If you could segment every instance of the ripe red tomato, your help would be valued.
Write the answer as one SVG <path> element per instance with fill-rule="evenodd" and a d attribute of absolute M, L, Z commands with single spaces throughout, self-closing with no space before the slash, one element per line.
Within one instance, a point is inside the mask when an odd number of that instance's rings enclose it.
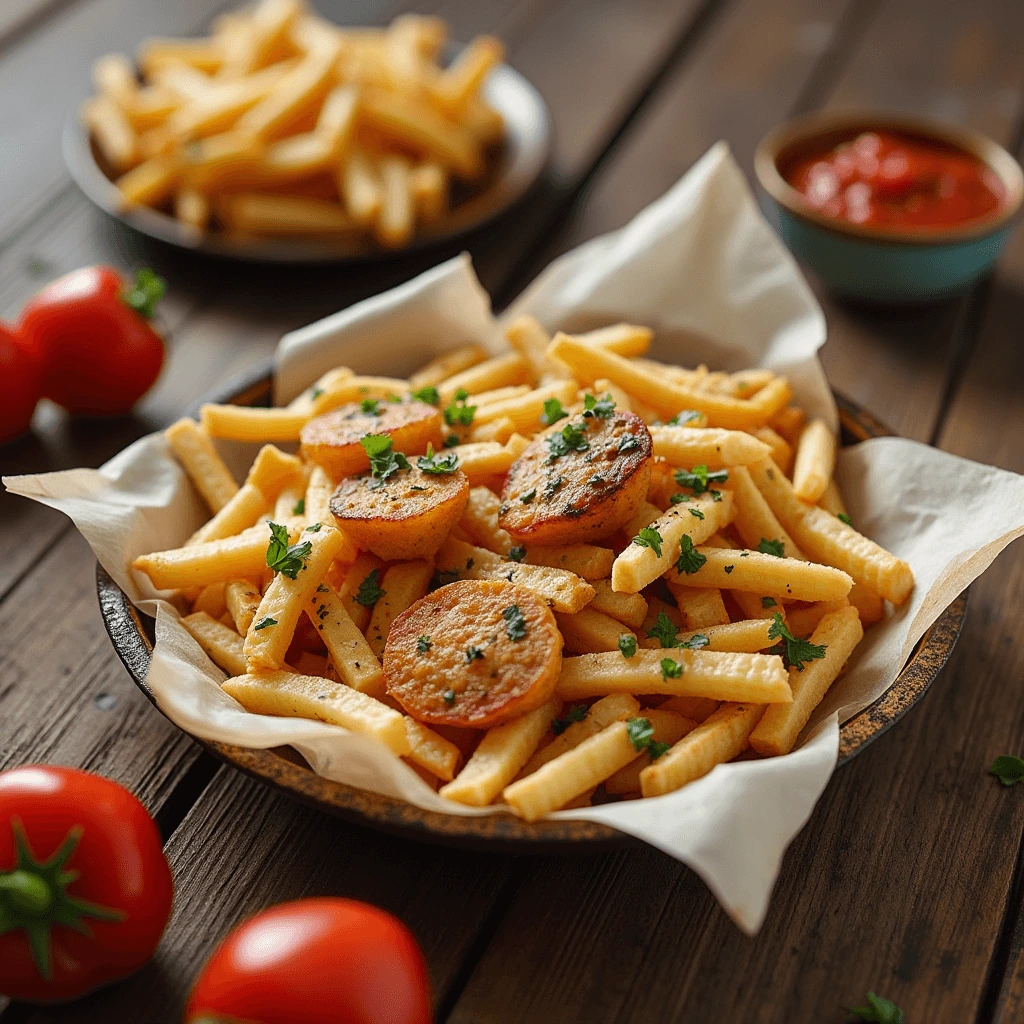
<path fill-rule="evenodd" d="M 0 992 L 14 999 L 42 1002 L 67 1001 L 134 972 L 153 955 L 169 918 L 174 887 L 157 828 L 141 803 L 120 785 L 98 776 L 68 768 L 34 765 L 0 773 Z"/>
<path fill-rule="evenodd" d="M 47 364 L 43 394 L 74 414 L 96 416 L 125 415 L 157 379 L 165 357 L 164 341 L 148 321 L 166 285 L 151 270 L 139 270 L 134 285 L 126 287 L 119 274 L 107 267 L 88 267 L 73 272 L 44 287 L 22 310 L 19 329 L 44 352 Z"/>
<path fill-rule="evenodd" d="M 366 904 L 342 898 L 315 898 L 285 903 L 262 912 L 232 931 L 207 962 L 192 992 L 185 1014 L 186 1023 L 244 1021 L 248 1024 L 429 1024 L 431 1017 L 429 985 L 424 957 L 410 931 L 392 915 Z"/>
<path fill-rule="evenodd" d="M 10 441 L 27 431 L 43 386 L 43 361 L 36 349 L 25 341 L 21 334 L 5 324 L 0 323 L 0 445 Z"/>

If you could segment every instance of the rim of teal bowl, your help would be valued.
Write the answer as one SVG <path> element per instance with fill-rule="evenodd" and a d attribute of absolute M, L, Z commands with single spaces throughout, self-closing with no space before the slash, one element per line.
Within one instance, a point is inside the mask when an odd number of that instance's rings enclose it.
<path fill-rule="evenodd" d="M 758 183 L 776 203 L 789 214 L 837 235 L 897 245 L 941 246 L 988 237 L 1006 227 L 1020 211 L 1024 200 L 1024 171 L 1013 155 L 993 139 L 975 130 L 910 114 L 890 111 L 852 109 L 808 114 L 783 122 L 762 139 L 755 154 L 754 167 Z M 998 176 L 1006 192 L 1006 203 L 996 215 L 950 229 L 897 230 L 849 224 L 826 217 L 808 203 L 802 194 L 785 180 L 778 167 L 779 158 L 812 139 L 842 136 L 859 129 L 865 131 L 876 129 L 900 131 L 947 143 L 980 159 Z"/>

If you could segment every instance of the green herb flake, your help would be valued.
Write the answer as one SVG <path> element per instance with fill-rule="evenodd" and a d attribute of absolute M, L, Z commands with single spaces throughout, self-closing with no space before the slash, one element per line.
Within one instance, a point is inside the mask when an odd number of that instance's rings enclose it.
<path fill-rule="evenodd" d="M 366 415 L 380 416 L 379 400 L 370 398 L 361 400 L 361 412 Z"/>
<path fill-rule="evenodd" d="M 454 704 L 456 697 L 454 690 L 448 689 L 442 694 L 444 702 L 450 707 Z"/>
<path fill-rule="evenodd" d="M 304 498 L 300 498 L 293 508 L 293 515 L 300 516 L 305 513 L 305 502 Z"/>
<path fill-rule="evenodd" d="M 787 668 L 795 668 L 801 672 L 804 667 L 804 662 L 824 658 L 828 645 L 815 645 L 808 640 L 795 638 L 787 627 L 780 613 L 776 612 L 773 618 L 773 623 L 768 632 L 769 639 L 775 639 L 781 641 L 773 651 L 782 655 Z"/>
<path fill-rule="evenodd" d="M 664 742 L 653 741 L 647 746 L 648 753 L 652 762 L 656 760 L 668 752 L 672 745 Z"/>
<path fill-rule="evenodd" d="M 652 527 L 645 527 L 632 539 L 632 543 L 638 546 L 651 548 L 659 558 L 662 557 L 662 547 L 663 539 L 659 531 Z"/>
<path fill-rule="evenodd" d="M 404 454 L 392 451 L 393 443 L 391 436 L 383 434 L 369 434 L 360 439 L 360 443 L 369 457 L 372 477 L 377 481 L 376 487 L 382 486 L 385 481 L 400 470 L 407 470 L 411 468 L 409 461 Z"/>
<path fill-rule="evenodd" d="M 640 439 L 632 433 L 627 431 L 620 436 L 617 447 L 620 453 L 626 453 L 640 448 Z"/>
<path fill-rule="evenodd" d="M 438 389 L 434 386 L 427 386 L 411 392 L 411 399 L 435 406 L 439 405 L 440 399 Z"/>
<path fill-rule="evenodd" d="M 665 658 L 661 660 L 662 678 L 666 680 L 670 678 L 679 678 L 682 674 L 682 665 L 674 660 L 669 658 Z"/>
<path fill-rule="evenodd" d="M 356 594 L 354 600 L 365 607 L 373 607 L 380 598 L 384 596 L 386 592 L 381 589 L 379 585 L 380 570 L 375 568 L 361 581 Z"/>
<path fill-rule="evenodd" d="M 574 704 L 564 717 L 554 719 L 551 724 L 551 730 L 555 735 L 559 735 L 573 724 L 582 721 L 587 717 L 589 710 L 588 706 L 584 704 Z"/>
<path fill-rule="evenodd" d="M 778 539 L 772 540 L 762 537 L 758 544 L 757 551 L 780 558 L 786 558 L 785 551 L 784 542 Z"/>
<path fill-rule="evenodd" d="M 559 420 L 568 417 L 568 413 L 564 409 L 561 401 L 556 398 L 551 398 L 544 401 L 544 410 L 539 418 L 541 423 L 545 425 L 552 425 Z"/>
<path fill-rule="evenodd" d="M 305 532 L 318 533 L 322 528 L 322 524 L 318 522 L 306 527 Z"/>
<path fill-rule="evenodd" d="M 584 408 L 583 417 L 588 418 L 598 418 L 609 419 L 615 412 L 615 404 L 611 394 L 607 393 L 598 399 L 594 395 L 587 393 L 584 397 Z"/>
<path fill-rule="evenodd" d="M 432 444 L 428 444 L 426 455 L 417 458 L 417 467 L 425 473 L 432 475 L 452 474 L 458 470 L 459 462 L 458 453 L 451 451 L 442 455 L 435 455 Z"/>
<path fill-rule="evenodd" d="M 676 564 L 676 569 L 678 573 L 692 574 L 698 572 L 707 560 L 705 555 L 697 551 L 690 536 L 685 533 L 680 540 L 680 554 Z"/>
<path fill-rule="evenodd" d="M 536 495 L 536 489 L 532 488 L 521 496 L 519 500 L 523 504 L 530 504 L 534 499 Z"/>
<path fill-rule="evenodd" d="M 459 388 L 456 393 L 454 401 L 444 409 L 444 418 L 447 425 L 452 426 L 460 425 L 468 427 L 472 424 L 477 407 L 465 404 L 469 396 L 465 389 Z"/>
<path fill-rule="evenodd" d="M 1024 780 L 1024 759 L 1013 755 L 1000 755 L 994 761 L 989 771 L 990 774 L 995 775 L 1004 786 L 1010 786 Z"/>
<path fill-rule="evenodd" d="M 760 598 L 762 608 L 765 609 L 778 606 L 775 599 L 769 596 Z"/>
<path fill-rule="evenodd" d="M 701 413 L 694 410 L 683 410 L 675 415 L 668 421 L 667 425 L 674 426 L 684 426 L 688 423 L 701 418 Z"/>
<path fill-rule="evenodd" d="M 547 461 L 551 462 L 574 451 L 579 452 L 588 450 L 590 446 L 585 437 L 583 430 L 569 423 L 558 432 L 547 438 L 549 453 Z"/>
<path fill-rule="evenodd" d="M 476 660 L 480 660 L 484 658 L 484 652 L 479 646 L 471 645 L 466 648 L 466 660 L 468 664 Z"/>
<path fill-rule="evenodd" d="M 289 546 L 287 527 L 271 522 L 269 525 L 271 536 L 266 557 L 266 564 L 276 573 L 281 573 L 294 580 L 305 566 L 305 560 L 312 553 L 312 544 L 308 541 Z"/>
<path fill-rule="evenodd" d="M 325 392 L 323 388 L 317 387 L 312 390 L 311 394 L 311 398 L 314 402 L 321 397 Z"/>
<path fill-rule="evenodd" d="M 642 753 L 649 747 L 653 737 L 653 727 L 649 719 L 641 717 L 635 717 L 626 720 L 628 737 L 636 750 Z"/>
<path fill-rule="evenodd" d="M 846 525 L 852 527 L 852 522 L 850 517 L 846 512 L 837 513 L 837 518 L 841 521 Z"/>
<path fill-rule="evenodd" d="M 657 638 L 662 648 L 671 648 L 676 645 L 677 627 L 664 611 L 659 611 L 654 623 L 646 635 L 649 638 Z"/>
<path fill-rule="evenodd" d="M 508 553 L 508 558 L 513 561 L 518 562 L 522 562 L 526 554 L 525 546 L 519 545 L 511 548 Z"/>
<path fill-rule="evenodd" d="M 873 1022 L 877 1024 L 904 1024 L 904 1015 L 902 1010 L 889 1000 L 872 992 L 868 992 L 866 1006 L 847 1008 L 849 1012 L 864 1021 Z"/>
<path fill-rule="evenodd" d="M 724 571 L 727 575 L 732 573 L 735 567 L 735 566 L 731 564 L 724 566 Z"/>
<path fill-rule="evenodd" d="M 696 633 L 685 641 L 677 642 L 678 647 L 696 651 L 709 646 L 710 640 L 707 635 L 700 633 Z"/>
<path fill-rule="evenodd" d="M 502 612 L 502 617 L 505 621 L 506 625 L 507 634 L 510 640 L 515 641 L 523 639 L 527 633 L 527 624 L 524 616 L 518 605 L 514 604 L 506 608 Z"/>
<path fill-rule="evenodd" d="M 444 441 L 444 447 L 450 449 L 458 446 L 460 443 L 458 436 L 454 434 L 449 434 Z"/>
<path fill-rule="evenodd" d="M 635 637 L 631 634 L 622 634 L 618 640 L 618 647 L 624 658 L 629 659 L 633 657 L 637 651 L 637 642 Z"/>
<path fill-rule="evenodd" d="M 253 628 L 256 632 L 278 624 L 278 620 L 268 616 L 254 624 Z"/>
<path fill-rule="evenodd" d="M 675 474 L 675 479 L 678 485 L 692 489 L 694 494 L 698 495 L 707 491 L 710 483 L 725 483 L 728 479 L 728 473 L 726 469 L 710 472 L 706 465 L 700 464 L 693 467 L 692 471 L 678 470 Z"/>
<path fill-rule="evenodd" d="M 705 514 L 700 510 L 696 508 L 691 508 L 688 510 L 692 516 L 701 520 L 705 520 Z"/>
<path fill-rule="evenodd" d="M 693 496 L 681 492 L 677 492 L 670 496 L 670 503 L 673 505 L 684 503 L 689 503 L 693 501 Z"/>
<path fill-rule="evenodd" d="M 429 652 L 432 646 L 432 642 L 430 637 L 426 635 L 419 636 L 416 641 L 417 647 L 417 653 L 424 654 Z"/>

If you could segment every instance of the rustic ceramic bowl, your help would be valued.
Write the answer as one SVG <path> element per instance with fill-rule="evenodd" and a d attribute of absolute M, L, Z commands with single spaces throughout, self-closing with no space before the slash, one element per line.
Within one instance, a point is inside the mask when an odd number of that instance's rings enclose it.
<path fill-rule="evenodd" d="M 570 848 L 589 850 L 640 842 L 600 823 L 552 819 L 528 823 L 510 815 L 468 817 L 426 811 L 400 800 L 341 784 L 316 775 L 292 748 L 256 750 L 217 742 L 198 740 L 209 751 L 234 766 L 300 800 L 348 820 L 412 838 L 505 852 L 540 852 Z M 888 692 L 840 727 L 839 765 L 844 764 L 901 718 L 923 695 L 951 654 L 966 615 L 967 592 L 956 599 L 927 631 Z M 103 620 L 117 653 L 137 685 L 153 701 L 146 682 L 153 645 L 153 621 L 140 613 L 104 570 L 97 565 L 97 587 Z M 270 405 L 271 367 L 267 363 L 205 400 L 244 405 Z M 838 394 L 843 444 L 851 444 L 892 432 Z"/>
<path fill-rule="evenodd" d="M 1004 248 L 1024 198 L 1024 172 L 1010 153 L 982 133 L 909 115 L 864 111 L 825 112 L 794 119 L 774 129 L 759 145 L 755 158 L 755 172 L 784 241 L 801 262 L 814 269 L 834 292 L 854 298 L 890 304 L 927 301 L 961 291 L 989 270 Z M 781 169 L 806 147 L 830 147 L 869 130 L 889 130 L 948 143 L 979 158 L 997 175 L 1007 193 L 1004 206 L 992 217 L 958 228 L 896 232 L 888 228 L 848 224 L 824 216 L 787 182 Z"/>

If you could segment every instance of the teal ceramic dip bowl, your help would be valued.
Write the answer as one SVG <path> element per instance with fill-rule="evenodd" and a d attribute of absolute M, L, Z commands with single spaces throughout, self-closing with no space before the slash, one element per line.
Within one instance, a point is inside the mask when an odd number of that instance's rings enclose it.
<path fill-rule="evenodd" d="M 997 143 L 980 133 L 907 115 L 877 112 L 848 111 L 816 113 L 787 122 L 771 132 L 759 145 L 755 158 L 755 171 L 765 199 L 768 213 L 791 251 L 803 263 L 816 272 L 830 289 L 844 296 L 878 303 L 897 304 L 925 302 L 962 291 L 989 270 L 1007 242 L 1024 199 L 1024 173 L 1015 159 Z M 788 165 L 802 152 L 829 148 L 870 130 L 882 130 L 943 142 L 980 158 L 1001 181 L 1005 195 L 1001 208 L 991 217 L 948 228 L 899 229 L 851 224 L 824 216 L 785 180 L 780 168 Z"/>

